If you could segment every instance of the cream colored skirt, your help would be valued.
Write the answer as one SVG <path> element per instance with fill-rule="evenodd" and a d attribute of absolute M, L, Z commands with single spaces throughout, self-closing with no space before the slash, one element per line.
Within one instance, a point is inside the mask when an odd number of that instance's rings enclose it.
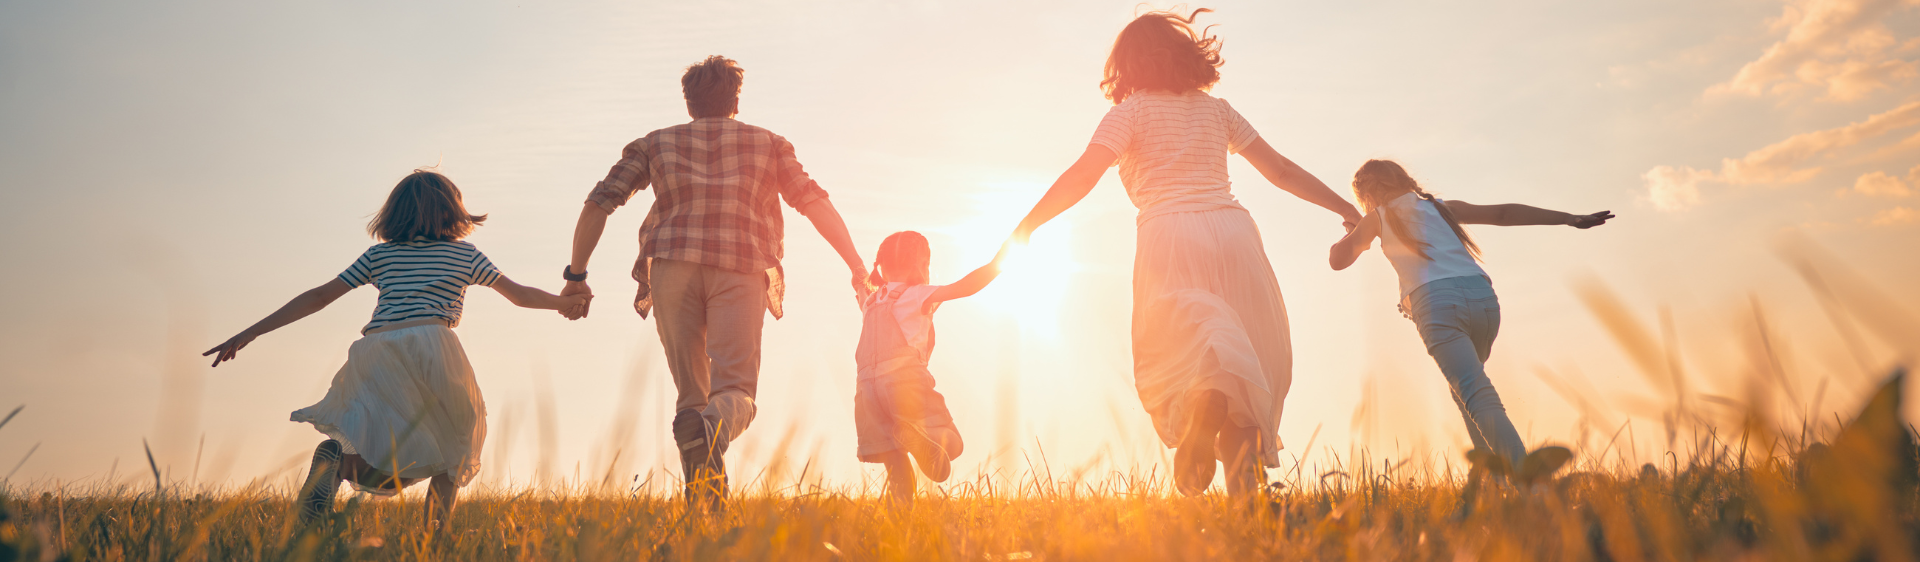
<path fill-rule="evenodd" d="M 1277 468 L 1280 445 L 1277 432 L 1285 397 L 1290 387 L 1292 360 L 1289 328 L 1284 302 L 1252 216 L 1240 208 L 1171 213 L 1149 218 L 1139 226 L 1134 277 L 1134 302 L 1132 336 L 1137 391 L 1164 444 L 1177 447 L 1191 415 L 1188 398 L 1198 391 L 1219 390 L 1228 397 L 1230 419 L 1235 425 L 1260 429 L 1262 464 Z"/>
<path fill-rule="evenodd" d="M 447 326 L 435 324 L 370 334 L 352 343 L 346 364 L 337 372 L 325 397 L 319 403 L 292 412 L 291 421 L 309 423 L 328 437 L 339 441 L 348 454 L 359 454 L 374 467 L 401 478 L 425 478 L 446 472 L 460 487 L 468 484 L 479 469 L 479 457 L 487 430 L 485 406 L 471 366 L 456 335 Z"/>

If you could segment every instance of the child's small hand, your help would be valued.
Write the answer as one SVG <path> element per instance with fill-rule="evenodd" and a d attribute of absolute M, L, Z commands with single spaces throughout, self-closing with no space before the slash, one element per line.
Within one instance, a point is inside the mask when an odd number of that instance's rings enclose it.
<path fill-rule="evenodd" d="M 221 362 L 234 360 L 239 350 L 247 346 L 256 336 L 248 331 L 244 331 L 202 354 L 203 356 L 216 355 L 212 366 L 217 367 Z"/>
<path fill-rule="evenodd" d="M 567 295 L 558 297 L 562 300 L 563 305 L 559 310 L 567 311 L 579 308 L 583 308 L 588 305 L 593 297 L 592 294 L 579 294 Z"/>
<path fill-rule="evenodd" d="M 1567 221 L 1567 225 L 1580 229 L 1586 229 L 1604 224 L 1609 220 L 1616 217 L 1609 211 L 1603 211 L 1587 215 L 1576 215 Z"/>

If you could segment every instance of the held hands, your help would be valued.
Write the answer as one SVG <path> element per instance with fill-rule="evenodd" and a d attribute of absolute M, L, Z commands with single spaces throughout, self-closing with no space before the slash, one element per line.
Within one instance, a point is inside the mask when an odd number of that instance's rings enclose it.
<path fill-rule="evenodd" d="M 1566 225 L 1581 229 L 1586 229 L 1604 224 L 1609 220 L 1616 217 L 1609 211 L 1603 211 L 1587 215 L 1574 215 L 1567 221 Z"/>
<path fill-rule="evenodd" d="M 577 298 L 577 302 L 558 309 L 558 313 L 570 320 L 577 320 L 587 316 L 590 308 L 590 302 L 594 295 L 585 281 L 569 281 L 565 285 L 559 295 L 564 298 Z"/>
<path fill-rule="evenodd" d="M 851 264 L 850 262 L 849 266 L 852 277 L 851 285 L 855 292 L 856 298 L 860 301 L 864 301 L 868 295 L 872 293 L 875 289 L 868 281 L 869 273 L 863 264 Z"/>
<path fill-rule="evenodd" d="M 249 331 L 243 331 L 228 340 L 203 353 L 202 356 L 216 355 L 212 366 L 217 367 L 221 362 L 234 360 L 237 356 L 237 352 L 245 347 L 257 337 Z"/>

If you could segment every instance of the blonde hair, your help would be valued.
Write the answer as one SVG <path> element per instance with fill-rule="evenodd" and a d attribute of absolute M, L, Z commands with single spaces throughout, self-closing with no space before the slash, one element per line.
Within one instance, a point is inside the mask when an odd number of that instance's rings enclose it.
<path fill-rule="evenodd" d="M 367 226 L 368 234 L 382 241 L 404 241 L 420 238 L 441 241 L 452 241 L 462 239 L 487 219 L 486 215 L 472 215 L 465 209 L 460 191 L 447 177 L 436 172 L 420 169 L 402 179 L 394 188 L 383 206 Z"/>
<path fill-rule="evenodd" d="M 1397 163 L 1391 160 L 1373 159 L 1363 164 L 1355 174 L 1352 184 L 1354 195 L 1364 209 L 1384 214 L 1382 219 L 1392 231 L 1423 259 L 1431 259 L 1426 250 L 1430 247 L 1429 241 L 1412 236 L 1407 224 L 1407 217 L 1390 212 L 1387 204 L 1394 199 L 1410 192 L 1433 206 L 1475 260 L 1482 259 L 1479 247 L 1446 206 L 1425 190 Z"/>
<path fill-rule="evenodd" d="M 896 278 L 905 277 L 917 272 L 903 270 L 916 263 L 923 265 L 930 259 L 930 251 L 927 239 L 920 233 L 913 231 L 901 231 L 888 236 L 882 243 L 876 255 L 874 266 L 870 271 L 868 282 L 876 286 L 884 286 L 888 281 L 886 272 L 892 272 Z M 917 273 L 926 274 L 922 271 Z"/>

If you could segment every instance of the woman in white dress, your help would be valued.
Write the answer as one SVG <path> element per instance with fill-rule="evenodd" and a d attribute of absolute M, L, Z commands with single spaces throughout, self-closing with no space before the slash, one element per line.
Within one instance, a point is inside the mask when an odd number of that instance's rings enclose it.
<path fill-rule="evenodd" d="M 1227 102 L 1205 93 L 1219 78 L 1219 41 L 1190 27 L 1202 8 L 1188 16 L 1156 11 L 1136 18 L 1119 34 L 1106 65 L 1102 88 L 1115 106 L 1105 116 L 1086 151 L 1052 186 L 1014 232 L 1014 241 L 1024 243 L 1034 230 L 1080 201 L 1116 162 L 1129 197 L 1138 209 L 1132 338 L 1137 391 L 1164 444 L 1175 448 L 1175 485 L 1185 495 L 1200 495 L 1211 485 L 1218 460 L 1225 463 L 1227 492 L 1238 496 L 1264 486 L 1265 468 L 1278 466 L 1278 425 L 1291 378 L 1291 346 L 1284 302 L 1253 218 L 1233 197 L 1227 175 L 1228 154 L 1240 154 L 1273 185 L 1355 223 L 1362 218 L 1357 209 L 1309 173 L 1275 151 Z"/>

